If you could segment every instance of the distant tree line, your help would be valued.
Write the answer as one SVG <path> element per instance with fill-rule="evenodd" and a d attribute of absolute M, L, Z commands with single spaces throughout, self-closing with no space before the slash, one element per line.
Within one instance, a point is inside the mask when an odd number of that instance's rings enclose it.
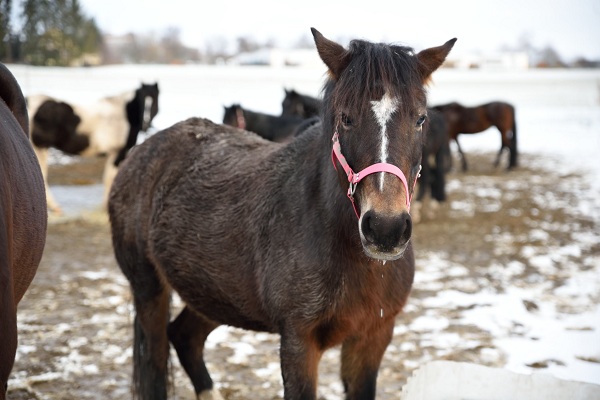
<path fill-rule="evenodd" d="M 180 30 L 175 27 L 168 28 L 159 35 L 152 33 L 141 34 L 134 33 L 118 36 L 101 33 L 93 17 L 86 16 L 78 0 L 0 0 L 0 61 L 55 66 L 137 63 L 200 63 L 211 64 L 220 63 L 240 53 L 275 47 L 275 40 L 270 40 L 260 43 L 249 37 L 237 37 L 233 43 L 223 37 L 215 37 L 206 39 L 202 50 L 185 46 L 180 39 Z M 531 66 L 540 68 L 573 67 L 596 68 L 600 67 L 600 60 L 588 60 L 582 57 L 570 63 L 564 62 L 558 53 L 550 46 L 540 49 L 535 48 L 526 34 L 519 38 L 517 46 L 504 48 L 505 51 L 524 51 L 528 54 Z M 310 37 L 302 35 L 293 47 L 297 48 L 313 47 L 313 43 Z"/>
<path fill-rule="evenodd" d="M 0 0 L 0 7 L 2 14 L 0 33 L 2 44 L 0 51 L 0 59 L 13 62 L 22 62 L 34 65 L 48 65 L 65 66 L 70 65 L 88 55 L 97 54 L 102 46 L 102 35 L 94 19 L 85 15 L 78 0 L 23 0 L 18 2 L 20 6 L 17 21 L 12 21 L 14 2 L 10 0 Z"/>

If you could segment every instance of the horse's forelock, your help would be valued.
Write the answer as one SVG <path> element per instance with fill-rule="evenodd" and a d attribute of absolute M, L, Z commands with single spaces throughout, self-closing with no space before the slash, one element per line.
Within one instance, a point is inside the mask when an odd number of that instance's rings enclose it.
<path fill-rule="evenodd" d="M 334 109 L 355 113 L 355 117 L 361 115 L 370 108 L 371 101 L 378 100 L 387 92 L 391 97 L 400 99 L 400 111 L 404 116 L 415 106 L 414 101 L 425 102 L 425 93 L 418 69 L 418 62 L 411 47 L 372 43 L 361 40 L 353 40 L 349 46 L 351 60 L 348 66 L 341 74 L 337 81 L 329 80 L 324 87 L 324 97 L 329 100 Z"/>

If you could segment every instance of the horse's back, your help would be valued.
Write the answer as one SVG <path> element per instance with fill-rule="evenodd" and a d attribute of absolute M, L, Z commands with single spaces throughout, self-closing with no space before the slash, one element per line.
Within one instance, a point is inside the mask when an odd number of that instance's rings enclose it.
<path fill-rule="evenodd" d="M 245 193 L 230 193 L 226 191 L 224 181 L 248 180 L 245 184 L 256 185 L 252 180 L 253 172 L 261 167 L 260 158 L 265 157 L 281 145 L 266 140 L 253 133 L 228 126 L 216 124 L 204 119 L 192 118 L 155 134 L 131 151 L 115 179 L 111 193 L 110 200 L 112 211 L 118 213 L 122 207 L 135 208 L 132 202 L 139 202 L 141 206 L 136 209 L 141 216 L 164 212 L 164 201 L 177 202 L 177 207 L 183 207 L 192 197 L 200 201 L 232 205 L 236 202 L 236 196 L 244 197 Z M 211 214 L 210 205 L 205 202 L 204 207 L 198 206 L 197 214 Z M 155 202 L 161 201 L 160 206 L 151 204 L 150 199 Z M 215 195 L 223 199 L 214 199 Z M 240 181 L 240 188 L 245 186 Z M 130 215 L 128 211 L 123 217 Z M 186 194 L 186 189 L 192 192 Z"/>
<path fill-rule="evenodd" d="M 485 104 L 483 107 L 485 108 L 488 119 L 492 121 L 497 126 L 501 129 L 505 128 L 510 129 L 513 123 L 515 113 L 514 106 L 509 103 L 501 101 L 496 101 Z"/>
<path fill-rule="evenodd" d="M 221 298 L 221 303 L 208 301 L 204 304 L 220 304 L 200 311 L 217 321 L 220 314 L 235 315 L 240 326 L 263 330 L 273 329 L 262 315 L 240 311 L 228 296 L 236 291 L 235 283 L 242 276 L 246 282 L 253 280 L 252 271 L 248 267 L 253 264 L 249 241 L 235 231 L 247 226 L 246 218 L 254 211 L 248 205 L 246 186 L 258 184 L 251 177 L 259 175 L 260 158 L 270 154 L 281 145 L 267 141 L 252 133 L 227 126 L 214 124 L 207 120 L 192 118 L 155 134 L 132 151 L 122 164 L 112 187 L 109 203 L 109 210 L 116 256 L 126 275 L 135 275 L 135 271 L 128 271 L 125 259 L 133 252 L 139 257 L 147 255 L 156 269 L 184 299 L 204 297 Z M 252 309 L 261 309 L 256 294 L 246 293 L 243 304 L 253 303 Z M 193 272 L 194 282 L 203 282 L 198 286 L 190 286 L 189 275 Z M 126 247 L 135 242 L 135 249 Z M 219 293 L 210 291 L 218 286 Z"/>

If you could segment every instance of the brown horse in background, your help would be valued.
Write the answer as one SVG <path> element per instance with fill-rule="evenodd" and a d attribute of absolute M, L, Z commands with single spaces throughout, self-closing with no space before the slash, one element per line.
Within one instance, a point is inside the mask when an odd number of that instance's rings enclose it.
<path fill-rule="evenodd" d="M 12 73 L 0 63 L 0 400 L 5 399 L 8 379 L 13 365 L 17 346 L 17 306 L 31 282 L 37 270 L 45 244 L 47 224 L 47 214 L 44 184 L 40 167 L 28 137 L 28 119 L 26 103 L 20 88 Z"/>
<path fill-rule="evenodd" d="M 194 117 L 158 133 L 133 149 L 121 166 L 110 192 L 109 211 L 116 260 L 130 283 L 136 312 L 134 323 L 134 395 L 144 399 L 166 399 L 170 341 L 199 398 L 205 399 L 217 396 L 202 356 L 207 335 L 220 325 L 277 333 L 281 335 L 280 356 L 285 399 L 317 399 L 318 364 L 325 350 L 341 344 L 341 376 L 347 399 L 375 399 L 378 368 L 393 334 L 395 322 L 411 290 L 415 265 L 411 241 L 412 225 L 409 208 L 422 154 L 427 101 L 424 83 L 443 62 L 456 40 L 417 53 L 407 47 L 353 40 L 347 49 L 312 29 L 317 50 L 328 71 L 324 92 L 324 117 L 287 144 L 271 142 L 248 132 Z M 186 304 L 182 312 L 170 322 L 169 308 L 171 291 L 175 290 Z"/>
<path fill-rule="evenodd" d="M 505 102 L 496 101 L 473 107 L 466 107 L 456 102 L 432 107 L 444 115 L 448 126 L 450 139 L 456 142 L 461 158 L 463 171 L 467 170 L 467 163 L 465 155 L 460 146 L 458 139 L 459 134 L 472 134 L 481 132 L 493 126 L 497 128 L 501 135 L 501 147 L 499 151 L 494 164 L 496 167 L 499 165 L 501 156 L 504 149 L 509 149 L 509 159 L 508 170 L 517 166 L 517 131 L 515 109 L 513 105 Z"/>

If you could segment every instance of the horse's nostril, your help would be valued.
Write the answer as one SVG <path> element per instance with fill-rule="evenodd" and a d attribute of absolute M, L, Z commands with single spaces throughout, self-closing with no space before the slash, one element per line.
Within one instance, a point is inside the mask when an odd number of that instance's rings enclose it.
<path fill-rule="evenodd" d="M 375 234 L 374 234 L 376 227 L 376 221 L 374 221 L 374 213 L 369 211 L 363 216 L 362 223 L 362 231 L 363 235 L 367 241 L 371 242 L 375 242 Z"/>
<path fill-rule="evenodd" d="M 379 214 L 372 211 L 367 211 L 363 216 L 361 225 L 361 229 L 364 239 L 369 243 L 376 246 L 382 251 L 391 251 L 398 246 L 407 242 L 412 233 L 412 223 L 409 213 L 404 213 L 392 216 Z"/>

